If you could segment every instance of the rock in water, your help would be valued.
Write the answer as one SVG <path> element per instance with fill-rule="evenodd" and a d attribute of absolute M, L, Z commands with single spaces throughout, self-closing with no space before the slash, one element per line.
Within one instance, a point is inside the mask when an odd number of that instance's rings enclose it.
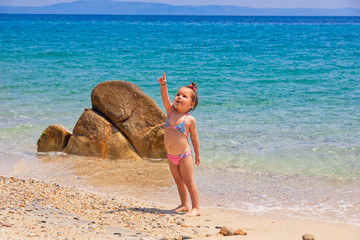
<path fill-rule="evenodd" d="M 87 108 L 76 123 L 73 133 L 64 151 L 69 154 L 89 156 L 96 156 L 105 158 L 120 159 L 127 159 L 140 160 L 140 158 L 131 144 L 116 127 L 99 114 L 90 109 Z"/>
<path fill-rule="evenodd" d="M 99 84 L 93 89 L 91 96 L 92 106 L 94 110 L 100 112 L 116 126 L 129 140 L 141 157 L 146 158 L 166 158 L 166 152 L 163 135 L 164 131 L 163 126 L 165 122 L 166 116 L 164 113 L 151 98 L 147 95 L 136 85 L 130 82 L 122 81 L 107 81 Z"/>
<path fill-rule="evenodd" d="M 51 125 L 46 128 L 41 135 L 37 143 L 38 147 L 37 148 L 37 152 L 42 152 L 57 151 L 62 152 L 66 146 L 71 136 L 71 132 L 64 127 L 60 125 Z"/>
<path fill-rule="evenodd" d="M 315 238 L 312 234 L 306 233 L 305 233 L 302 238 L 304 240 L 315 240 Z"/>

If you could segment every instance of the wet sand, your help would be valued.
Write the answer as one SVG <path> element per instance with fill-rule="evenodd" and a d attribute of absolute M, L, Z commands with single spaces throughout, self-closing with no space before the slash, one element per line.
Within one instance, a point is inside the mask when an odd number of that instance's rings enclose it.
<path fill-rule="evenodd" d="M 142 193 L 141 189 L 157 186 L 165 187 L 172 183 L 166 164 L 154 164 L 146 162 L 136 164 L 123 162 L 112 163 L 124 166 L 122 175 L 118 173 L 118 169 L 112 173 L 113 166 L 108 166 L 107 173 L 99 172 L 98 179 L 87 175 L 86 169 L 102 166 L 101 162 L 95 160 L 82 168 L 77 166 L 76 174 L 81 175 L 81 181 L 95 185 L 94 189 L 74 187 L 63 184 L 66 179 L 56 182 L 42 181 L 26 178 L 0 177 L 0 239 L 131 239 L 184 239 L 188 238 L 199 239 L 224 239 L 219 233 L 219 227 L 227 226 L 236 229 L 240 228 L 247 232 L 247 236 L 230 236 L 225 239 L 267 240 L 272 239 L 300 239 L 304 233 L 312 233 L 316 239 L 336 240 L 334 239 L 351 240 L 360 239 L 360 226 L 346 225 L 276 216 L 251 215 L 233 210 L 219 208 L 203 208 L 201 217 L 190 218 L 180 214 L 175 214 L 170 211 L 174 206 L 158 199 L 157 203 L 139 197 Z M 119 188 L 119 183 L 133 190 L 140 189 L 136 197 L 127 197 L 129 192 L 124 189 L 116 193 L 111 193 L 111 189 Z M 97 191 L 104 186 L 108 186 L 108 192 Z M 154 191 L 152 199 L 157 199 L 158 192 Z M 74 165 L 82 163 L 78 162 Z"/>

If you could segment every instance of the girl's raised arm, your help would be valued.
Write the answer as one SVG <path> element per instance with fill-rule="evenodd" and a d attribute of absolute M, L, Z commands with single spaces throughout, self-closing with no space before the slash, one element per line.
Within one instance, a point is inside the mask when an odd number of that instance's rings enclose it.
<path fill-rule="evenodd" d="M 167 113 L 168 115 L 172 107 L 172 104 L 169 97 L 167 86 L 165 72 L 164 72 L 162 77 L 159 78 L 158 81 L 160 83 L 161 87 L 161 93 L 164 106 Z"/>

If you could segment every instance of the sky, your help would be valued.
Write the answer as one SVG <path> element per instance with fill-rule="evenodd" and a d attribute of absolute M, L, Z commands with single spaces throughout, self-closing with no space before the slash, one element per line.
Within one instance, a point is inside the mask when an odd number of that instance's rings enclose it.
<path fill-rule="evenodd" d="M 128 2 L 145 2 L 164 3 L 174 5 L 230 5 L 247 7 L 262 8 L 326 8 L 330 9 L 337 8 L 344 8 L 349 7 L 356 8 L 360 8 L 360 0 L 121 0 Z M 5 6 L 42 6 L 54 4 L 58 3 L 73 2 L 76 0 L 0 0 L 0 5 Z"/>

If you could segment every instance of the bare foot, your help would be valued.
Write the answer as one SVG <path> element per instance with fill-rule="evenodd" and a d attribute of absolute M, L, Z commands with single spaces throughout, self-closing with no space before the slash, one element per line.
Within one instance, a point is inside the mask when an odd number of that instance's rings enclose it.
<path fill-rule="evenodd" d="M 184 215 L 187 217 L 193 217 L 200 216 L 201 214 L 201 213 L 200 209 L 196 208 L 194 208 L 192 209 Z"/>
<path fill-rule="evenodd" d="M 171 211 L 174 212 L 178 212 L 179 213 L 184 212 L 188 212 L 189 211 L 189 207 L 187 206 L 183 206 L 181 205 L 176 208 Z"/>

